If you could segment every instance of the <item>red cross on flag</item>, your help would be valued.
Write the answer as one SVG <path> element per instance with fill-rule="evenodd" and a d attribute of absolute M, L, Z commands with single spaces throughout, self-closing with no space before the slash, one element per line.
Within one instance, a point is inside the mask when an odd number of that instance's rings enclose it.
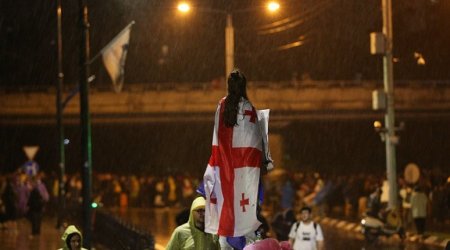
<path fill-rule="evenodd" d="M 254 231 L 258 228 L 261 223 L 257 220 L 256 213 L 257 203 L 258 187 L 263 156 L 263 138 L 258 120 L 257 112 L 250 102 L 244 99 L 240 102 L 237 120 L 238 125 L 233 127 L 226 127 L 223 119 L 224 103 L 225 97 L 220 102 L 216 111 L 213 137 L 212 144 L 212 153 L 206 170 L 204 176 L 204 180 L 206 200 L 205 213 L 205 231 L 209 233 L 216 234 L 223 236 L 241 236 Z"/>

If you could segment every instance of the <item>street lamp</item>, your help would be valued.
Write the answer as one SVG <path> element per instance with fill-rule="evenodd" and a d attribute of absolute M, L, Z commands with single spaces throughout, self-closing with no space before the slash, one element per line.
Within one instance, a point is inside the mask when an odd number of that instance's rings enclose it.
<path fill-rule="evenodd" d="M 82 161 L 82 172 L 83 178 L 82 193 L 83 201 L 82 206 L 83 214 L 83 237 L 84 235 L 83 246 L 88 249 L 91 249 L 92 233 L 92 211 L 91 204 L 92 190 L 91 186 L 92 182 L 92 153 L 91 130 L 91 126 L 89 106 L 89 90 L 88 86 L 90 70 L 89 62 L 90 54 L 90 40 L 88 12 L 88 7 L 87 0 L 79 0 L 79 26 L 81 35 L 80 44 L 80 64 L 79 79 L 80 113 L 81 135 Z"/>
<path fill-rule="evenodd" d="M 63 117 L 63 104 L 62 99 L 63 95 L 62 92 L 64 80 L 63 66 L 62 29 L 62 5 L 61 0 L 57 0 L 56 6 L 57 20 L 57 50 L 58 72 L 57 76 L 58 78 L 57 84 L 56 107 L 56 112 L 58 136 L 58 146 L 59 158 L 58 156 L 59 164 L 58 163 L 59 169 L 58 170 L 59 175 L 58 198 L 58 206 L 57 227 L 59 228 L 63 225 L 65 206 L 65 185 L 64 181 L 65 169 L 65 158 Z"/>
<path fill-rule="evenodd" d="M 397 207 L 397 195 L 396 160 L 395 137 L 396 139 L 395 130 L 394 112 L 393 75 L 393 63 L 392 59 L 393 41 L 392 16 L 392 4 L 391 0 L 382 0 L 383 20 L 383 33 L 385 37 L 386 44 L 385 53 L 383 60 L 384 68 L 384 89 L 387 96 L 387 107 L 385 117 L 388 138 L 385 143 L 386 147 L 386 154 L 387 174 L 389 186 L 389 207 L 393 208 Z"/>
<path fill-rule="evenodd" d="M 178 4 L 177 8 L 180 12 L 185 13 L 189 12 L 190 10 L 190 6 L 189 4 L 185 2 L 182 2 Z"/>
<path fill-rule="evenodd" d="M 234 32 L 233 19 L 232 15 L 233 11 L 228 11 L 215 9 L 205 8 L 196 8 L 200 11 L 219 13 L 226 14 L 225 41 L 225 79 L 234 68 L 234 49 L 235 45 L 234 36 Z M 271 1 L 267 3 L 266 7 L 269 12 L 277 12 L 280 8 L 280 4 L 275 1 Z M 191 9 L 189 4 L 186 2 L 180 2 L 177 7 L 178 11 L 184 13 L 188 13 Z M 246 12 L 255 8 L 250 9 L 242 9 L 233 12 Z"/>
<path fill-rule="evenodd" d="M 375 90 L 373 93 L 373 108 L 376 110 L 381 109 L 385 110 L 385 127 L 381 128 L 381 123 L 374 124 L 375 129 L 379 131 L 382 139 L 385 141 L 386 155 L 386 161 L 387 177 L 389 185 L 389 194 L 388 207 L 393 208 L 397 207 L 397 188 L 396 165 L 396 145 L 399 140 L 395 132 L 403 127 L 395 128 L 394 99 L 394 88 L 393 65 L 393 39 L 392 16 L 392 0 L 381 0 L 383 21 L 382 33 L 371 33 L 371 54 L 383 54 L 383 68 L 384 90 Z"/>
<path fill-rule="evenodd" d="M 267 4 L 267 8 L 270 12 L 274 12 L 279 10 L 280 6 L 281 5 L 277 2 L 272 1 Z"/>

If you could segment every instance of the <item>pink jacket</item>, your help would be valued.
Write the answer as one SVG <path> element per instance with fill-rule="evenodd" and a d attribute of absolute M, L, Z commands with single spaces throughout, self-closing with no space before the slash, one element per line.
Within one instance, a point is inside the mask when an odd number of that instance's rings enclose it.
<path fill-rule="evenodd" d="M 275 239 L 271 238 L 267 238 L 267 239 L 262 240 L 246 246 L 243 250 L 290 250 L 292 249 L 289 243 L 290 242 L 285 241 L 279 242 Z"/>

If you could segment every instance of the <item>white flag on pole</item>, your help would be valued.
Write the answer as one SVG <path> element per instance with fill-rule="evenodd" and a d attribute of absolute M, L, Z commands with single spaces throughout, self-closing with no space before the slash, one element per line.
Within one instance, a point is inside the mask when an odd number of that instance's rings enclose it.
<path fill-rule="evenodd" d="M 104 64 L 107 71 L 111 78 L 115 92 L 119 93 L 122 89 L 124 81 L 124 70 L 125 62 L 128 50 L 130 35 L 131 27 L 135 22 L 133 21 L 122 30 L 110 43 L 103 48 L 101 52 Z"/>

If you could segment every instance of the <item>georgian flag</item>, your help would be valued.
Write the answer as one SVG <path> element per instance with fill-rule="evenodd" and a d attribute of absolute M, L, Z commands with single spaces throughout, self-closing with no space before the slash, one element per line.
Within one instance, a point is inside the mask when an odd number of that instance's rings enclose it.
<path fill-rule="evenodd" d="M 258 198 L 258 188 L 260 176 L 260 166 L 262 165 L 263 153 L 263 138 L 258 120 L 257 113 L 255 109 L 249 101 L 243 99 L 239 104 L 239 110 L 237 120 L 238 126 L 230 127 L 226 127 L 223 120 L 223 114 L 225 103 L 225 97 L 220 102 L 216 111 L 212 145 L 212 153 L 206 170 L 204 176 L 204 184 L 206 200 L 205 213 L 205 231 L 209 233 L 216 234 L 223 236 L 242 236 L 248 233 L 253 232 L 258 228 L 261 223 L 257 220 L 256 213 Z"/>

